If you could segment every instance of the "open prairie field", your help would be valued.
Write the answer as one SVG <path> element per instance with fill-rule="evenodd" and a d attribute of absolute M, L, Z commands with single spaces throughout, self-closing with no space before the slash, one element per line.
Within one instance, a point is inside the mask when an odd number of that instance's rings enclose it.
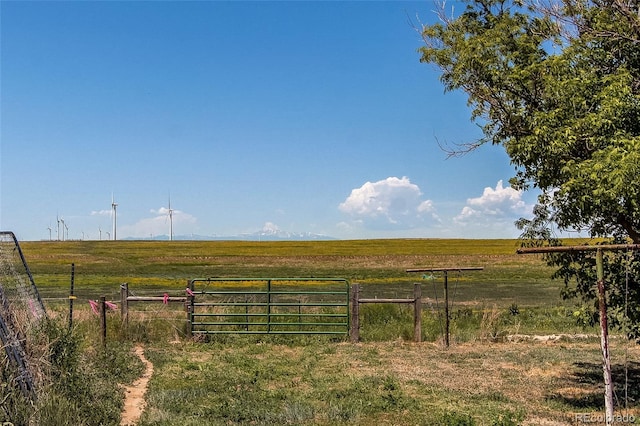
<path fill-rule="evenodd" d="M 471 240 L 396 239 L 392 240 L 370 240 L 297 242 L 191 241 L 183 242 L 113 241 L 22 242 L 22 248 L 44 297 L 65 296 L 70 280 L 71 263 L 75 264 L 76 292 L 93 297 L 99 294 L 116 295 L 120 283 L 128 282 L 133 289 L 183 289 L 188 279 L 216 277 L 338 277 L 362 284 L 367 293 L 374 293 L 380 297 L 405 291 L 413 282 L 438 283 L 443 275 L 406 274 L 406 268 L 483 266 L 483 271 L 462 273 L 452 272 L 449 276 L 450 283 L 457 288 L 457 300 L 464 303 L 509 305 L 514 302 L 521 306 L 554 305 L 559 302 L 559 283 L 549 280 L 550 271 L 536 255 L 517 255 L 518 242 L 514 240 Z"/>
<path fill-rule="evenodd" d="M 362 308 L 361 343 L 348 343 L 346 337 L 225 335 L 196 339 L 185 336 L 183 307 L 150 304 L 136 309 L 127 328 L 111 315 L 107 345 L 128 349 L 139 344 L 154 367 L 139 425 L 563 425 L 602 424 L 603 390 L 599 342 L 595 328 L 578 324 L 573 314 L 575 302 L 561 300 L 559 293 L 562 283 L 550 280 L 551 272 L 536 255 L 516 255 L 517 240 L 415 240 L 308 241 L 304 242 L 139 242 L 135 241 L 69 242 L 25 242 L 21 244 L 34 278 L 53 316 L 64 321 L 72 262 L 75 266 L 75 292 L 78 297 L 76 326 L 90 348 L 98 343 L 98 320 L 81 301 L 103 295 L 118 301 L 119 284 L 127 282 L 136 294 L 183 294 L 188 279 L 214 277 L 340 277 L 361 284 L 365 297 L 409 297 L 415 282 L 423 283 L 423 343 L 412 343 L 412 312 L 407 306 L 367 305 Z M 640 417 L 640 348 L 614 333 L 611 344 L 617 411 L 628 424 Z M 445 347 L 442 338 L 442 274 L 406 274 L 408 268 L 477 267 L 483 271 L 449 272 L 451 299 L 451 347 Z"/>

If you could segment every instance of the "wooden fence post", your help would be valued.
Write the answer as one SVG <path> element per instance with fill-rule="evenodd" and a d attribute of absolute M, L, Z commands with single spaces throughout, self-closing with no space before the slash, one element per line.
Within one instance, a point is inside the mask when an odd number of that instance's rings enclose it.
<path fill-rule="evenodd" d="M 101 334 L 101 338 L 103 346 L 106 346 L 107 329 L 106 310 L 106 297 L 101 295 L 99 304 L 100 322 Z"/>
<path fill-rule="evenodd" d="M 350 335 L 350 339 L 353 344 L 359 342 L 359 284 L 353 284 L 351 291 L 351 316 Z"/>
<path fill-rule="evenodd" d="M 414 342 L 422 342 L 421 329 L 421 313 L 422 309 L 421 290 L 421 286 L 419 283 L 415 283 L 414 286 Z"/>
<path fill-rule="evenodd" d="M 121 320 L 128 326 L 129 321 L 128 310 L 128 295 L 129 297 L 128 283 L 124 283 L 120 285 L 120 291 L 121 313 Z"/>

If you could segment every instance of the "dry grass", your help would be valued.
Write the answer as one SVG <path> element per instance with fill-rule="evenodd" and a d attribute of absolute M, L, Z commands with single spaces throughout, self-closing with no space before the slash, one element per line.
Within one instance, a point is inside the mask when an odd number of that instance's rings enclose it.
<path fill-rule="evenodd" d="M 266 341 L 246 342 L 241 345 L 153 345 L 149 350 L 153 358 L 161 360 L 162 368 L 157 371 L 155 392 L 152 387 L 151 401 L 163 401 L 163 384 L 170 383 L 174 393 L 199 390 L 192 404 L 200 405 L 215 404 L 207 395 L 207 382 L 216 371 L 224 370 L 231 374 L 254 374 L 261 379 L 250 391 L 254 398 L 270 399 L 270 395 L 294 395 L 297 402 L 315 407 L 316 415 L 303 424 L 335 424 L 323 420 L 323 402 L 318 400 L 318 395 L 347 394 L 354 383 L 369 383 L 375 378 L 394 384 L 396 396 L 412 401 L 413 410 L 391 409 L 383 412 L 362 414 L 350 421 L 338 424 L 400 424 L 432 424 L 443 413 L 459 413 L 471 416 L 478 425 L 494 425 L 499 413 L 522 413 L 522 425 L 570 425 L 575 423 L 575 413 L 603 413 L 599 346 L 597 341 L 565 341 L 456 344 L 448 348 L 432 343 L 412 343 L 401 341 L 354 344 L 345 343 L 322 345 L 285 345 Z M 640 347 L 617 344 L 612 354 L 619 404 L 624 405 L 622 388 L 624 381 L 620 373 L 624 366 L 625 354 L 630 359 L 640 358 Z M 188 418 L 171 415 L 171 406 L 151 403 L 150 413 L 160 413 L 173 424 L 192 424 Z M 630 386 L 636 390 L 640 385 L 640 364 L 629 362 Z M 637 390 L 632 393 L 631 409 L 625 412 L 640 416 Z M 219 396 L 223 401 L 238 398 L 234 389 L 229 389 Z M 205 418 L 200 421 L 218 424 L 220 418 Z M 188 377 L 188 387 L 176 385 L 176 381 L 183 380 Z M 142 424 L 153 424 L 151 415 Z M 229 419 L 225 424 L 237 424 Z M 274 414 L 279 407 L 272 406 Z"/>

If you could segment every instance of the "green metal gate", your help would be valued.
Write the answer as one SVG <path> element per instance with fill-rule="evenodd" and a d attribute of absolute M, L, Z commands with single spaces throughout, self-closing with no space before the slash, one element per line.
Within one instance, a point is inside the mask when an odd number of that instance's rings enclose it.
<path fill-rule="evenodd" d="M 209 278 L 189 280 L 190 295 L 187 301 L 187 308 L 190 333 L 195 334 L 338 334 L 348 335 L 349 330 L 349 281 L 341 278 Z"/>

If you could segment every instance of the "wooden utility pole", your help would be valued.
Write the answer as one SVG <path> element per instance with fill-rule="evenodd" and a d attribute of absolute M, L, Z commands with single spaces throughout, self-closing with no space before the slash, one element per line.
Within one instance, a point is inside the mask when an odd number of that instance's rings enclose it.
<path fill-rule="evenodd" d="M 461 267 L 459 268 L 430 268 L 408 269 L 406 271 L 407 273 L 432 272 L 443 272 L 444 276 L 444 283 L 445 305 L 445 346 L 449 348 L 450 342 L 450 323 L 449 304 L 448 281 L 448 271 L 474 271 L 483 270 L 483 267 Z"/>
<path fill-rule="evenodd" d="M 607 426 L 613 425 L 613 388 L 611 372 L 608 337 L 607 305 L 606 300 L 606 287 L 604 279 L 603 254 L 604 251 L 640 250 L 640 244 L 617 244 L 615 245 L 596 245 L 542 247 L 524 248 L 517 250 L 518 254 L 548 253 L 561 252 L 573 252 L 596 251 L 596 257 L 597 287 L 598 293 L 599 315 L 600 334 L 601 348 L 603 360 L 603 375 L 605 390 L 605 416 Z"/>

